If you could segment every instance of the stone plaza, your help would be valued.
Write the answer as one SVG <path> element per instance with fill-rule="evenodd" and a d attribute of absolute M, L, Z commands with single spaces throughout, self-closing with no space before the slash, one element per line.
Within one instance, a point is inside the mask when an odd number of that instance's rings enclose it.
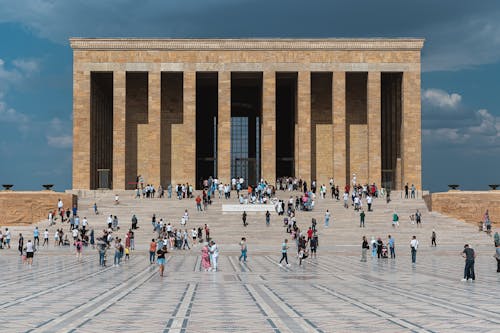
<path fill-rule="evenodd" d="M 266 227 L 263 212 L 248 213 L 249 227 L 242 227 L 240 213 L 220 214 L 223 203 L 236 203 L 235 199 L 215 199 L 205 212 L 196 212 L 193 199 L 135 199 L 132 191 L 120 192 L 120 205 L 114 205 L 114 192 L 89 191 L 79 195 L 79 214 L 87 217 L 97 236 L 106 225 L 106 217 L 111 214 L 119 216 L 121 229 L 115 234 L 123 238 L 133 213 L 139 218 L 139 229 L 136 233 L 136 250 L 132 252 L 130 260 L 117 267 L 99 267 L 97 250 L 85 247 L 83 261 L 77 262 L 74 247 L 54 247 L 52 235 L 55 229 L 62 226 L 67 233 L 68 223 L 51 226 L 45 221 L 38 224 L 40 230 L 50 229 L 50 246 L 38 248 L 32 269 L 22 263 L 16 248 L 17 234 L 22 231 L 26 239 L 32 239 L 33 226 L 11 227 L 13 237 L 11 250 L 0 250 L 2 273 L 0 304 L 2 312 L 2 332 L 94 332 L 98 331 L 151 332 L 367 332 L 375 329 L 387 332 L 498 332 L 500 321 L 498 290 L 499 281 L 491 238 L 477 231 L 475 226 L 428 211 L 422 199 L 403 199 L 394 192 L 391 203 L 376 198 L 373 212 L 367 213 L 366 228 L 359 228 L 359 213 L 342 207 L 342 203 L 332 199 L 318 199 L 314 212 L 297 212 L 297 224 L 306 230 L 314 216 L 318 221 L 319 245 L 317 259 L 307 258 L 301 267 L 297 264 L 295 243 L 291 241 L 289 253 L 291 267 L 278 266 L 281 241 L 289 236 L 283 228 L 283 218 L 273 213 L 270 226 Z M 219 245 L 221 253 L 218 272 L 204 272 L 201 268 L 200 244 L 191 245 L 191 250 L 175 250 L 168 253 L 165 277 L 159 277 L 157 265 L 149 265 L 147 249 L 153 234 L 150 221 L 153 213 L 178 227 L 184 208 L 191 214 L 186 229 L 209 223 L 211 235 Z M 386 242 L 388 233 L 396 240 L 396 259 L 368 258 L 368 262 L 360 262 L 361 235 L 380 237 Z M 476 268 L 477 279 L 473 282 L 461 282 L 464 260 L 460 255 L 464 243 L 469 243 L 477 251 Z M 248 240 L 249 258 L 246 264 L 240 263 L 238 242 L 243 235 Z M 409 240 L 415 234 L 420 241 L 416 266 L 411 265 Z M 418 208 L 422 213 L 422 228 L 412 225 L 407 217 Z M 399 228 L 391 228 L 391 217 L 395 209 L 401 218 Z M 333 213 L 328 229 L 323 226 L 323 215 L 327 208 Z M 437 247 L 429 246 L 432 229 L 437 231 Z M 95 216 L 92 206 L 98 204 L 100 214 Z M 288 198 L 290 192 L 278 192 L 279 197 Z"/>

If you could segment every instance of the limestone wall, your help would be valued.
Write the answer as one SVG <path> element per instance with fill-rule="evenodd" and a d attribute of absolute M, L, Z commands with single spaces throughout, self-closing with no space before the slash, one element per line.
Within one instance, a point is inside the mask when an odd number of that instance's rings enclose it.
<path fill-rule="evenodd" d="M 491 221 L 496 224 L 500 224 L 500 191 L 448 191 L 450 192 L 432 193 L 423 197 L 429 209 L 436 212 L 468 222 L 476 223 L 482 220 L 484 212 L 488 209 Z"/>
<path fill-rule="evenodd" d="M 0 226 L 27 224 L 36 223 L 44 219 L 46 219 L 50 210 L 57 210 L 57 203 L 59 198 L 61 198 L 65 208 L 71 208 L 73 204 L 77 204 L 77 196 L 72 194 L 49 191 L 0 191 Z"/>

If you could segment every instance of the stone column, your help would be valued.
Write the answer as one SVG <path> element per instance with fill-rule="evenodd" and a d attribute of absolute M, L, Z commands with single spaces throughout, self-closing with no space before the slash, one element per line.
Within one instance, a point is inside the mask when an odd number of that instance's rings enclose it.
<path fill-rule="evenodd" d="M 368 179 L 369 183 L 376 183 L 377 186 L 381 187 L 381 170 L 382 166 L 381 157 L 381 72 L 368 72 L 367 103 L 368 140 Z"/>
<path fill-rule="evenodd" d="M 297 136 L 297 140 L 295 144 L 298 148 L 298 155 L 295 157 L 297 162 L 297 173 L 295 176 L 307 181 L 309 189 L 311 184 L 311 75 L 309 71 L 302 71 L 298 73 L 297 102 L 298 107 L 297 128 L 298 131 Z"/>
<path fill-rule="evenodd" d="M 196 168 L 196 71 L 187 71 L 183 73 L 183 100 L 182 125 L 174 124 L 172 127 L 172 156 L 171 160 L 172 184 L 185 183 L 190 183 L 194 188 L 196 184 L 195 180 L 196 176 L 195 172 Z"/>
<path fill-rule="evenodd" d="M 261 159 L 262 163 L 261 168 L 262 172 L 260 176 L 271 184 L 274 184 L 276 177 L 276 73 L 273 71 L 267 71 L 263 73 L 263 98 L 262 115 L 261 146 Z"/>
<path fill-rule="evenodd" d="M 146 168 L 148 171 L 147 182 L 152 184 L 157 188 L 161 181 L 160 174 L 160 161 L 161 153 L 160 149 L 161 141 L 161 71 L 157 70 L 153 70 L 148 73 L 148 121 L 147 132 L 144 137 L 138 139 L 147 141 L 148 153 L 146 157 L 148 162 Z"/>
<path fill-rule="evenodd" d="M 113 189 L 124 190 L 127 188 L 126 169 L 126 71 L 114 71 L 113 74 L 113 151 L 112 186 Z"/>
<path fill-rule="evenodd" d="M 420 80 L 420 68 L 416 71 L 408 72 L 403 72 L 403 104 L 402 127 L 402 145 L 401 149 L 402 161 L 402 183 L 397 185 L 402 189 L 407 182 L 410 187 L 413 183 L 418 190 L 422 190 L 421 177 L 421 98 L 420 93 L 421 89 Z"/>
<path fill-rule="evenodd" d="M 230 167 L 231 169 L 231 72 L 223 71 L 218 73 L 218 116 L 217 123 L 218 121 L 217 132 L 217 176 L 220 182 L 225 183 L 230 183 L 231 172 Z"/>
<path fill-rule="evenodd" d="M 349 182 L 346 178 L 346 72 L 333 72 L 332 96 L 333 100 L 332 104 L 333 136 L 333 175 L 335 184 L 339 185 L 339 189 L 342 191 L 344 185 Z"/>
<path fill-rule="evenodd" d="M 90 189 L 90 158 L 91 154 L 90 143 L 90 93 L 90 72 L 86 71 L 76 70 L 76 64 L 74 64 L 73 77 L 73 189 Z"/>

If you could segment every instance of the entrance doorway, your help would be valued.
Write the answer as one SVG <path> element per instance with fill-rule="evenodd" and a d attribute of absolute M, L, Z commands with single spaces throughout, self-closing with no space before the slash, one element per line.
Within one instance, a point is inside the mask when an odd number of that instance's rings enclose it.
<path fill-rule="evenodd" d="M 295 168 L 294 164 L 295 156 L 295 128 L 297 111 L 297 73 L 276 73 L 276 161 L 276 177 L 288 176 L 293 177 L 295 174 Z"/>
<path fill-rule="evenodd" d="M 216 176 L 217 164 L 217 124 L 218 102 L 218 73 L 204 72 L 196 74 L 196 171 L 197 189 L 203 188 L 203 180 Z"/>
<path fill-rule="evenodd" d="M 245 185 L 255 185 L 260 179 L 260 133 L 262 106 L 262 73 L 243 73 L 232 73 L 231 78 L 231 178 L 243 177 L 245 181 Z"/>

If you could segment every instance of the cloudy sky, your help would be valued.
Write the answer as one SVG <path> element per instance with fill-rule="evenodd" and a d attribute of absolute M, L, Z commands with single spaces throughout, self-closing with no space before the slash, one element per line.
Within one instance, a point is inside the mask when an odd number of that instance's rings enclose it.
<path fill-rule="evenodd" d="M 72 55 L 68 42 L 69 37 L 396 37 L 422 37 L 426 39 L 422 62 L 423 174 L 424 189 L 435 191 L 444 190 L 447 184 L 457 183 L 468 189 L 486 189 L 488 184 L 500 182 L 497 165 L 500 161 L 500 2 L 495 0 L 467 1 L 457 0 L 385 1 L 359 0 L 334 1 L 220 0 L 117 0 L 113 1 L 91 0 L 0 0 L 0 183 L 14 183 L 17 189 L 39 189 L 41 184 L 54 183 L 59 191 L 71 187 Z"/>

